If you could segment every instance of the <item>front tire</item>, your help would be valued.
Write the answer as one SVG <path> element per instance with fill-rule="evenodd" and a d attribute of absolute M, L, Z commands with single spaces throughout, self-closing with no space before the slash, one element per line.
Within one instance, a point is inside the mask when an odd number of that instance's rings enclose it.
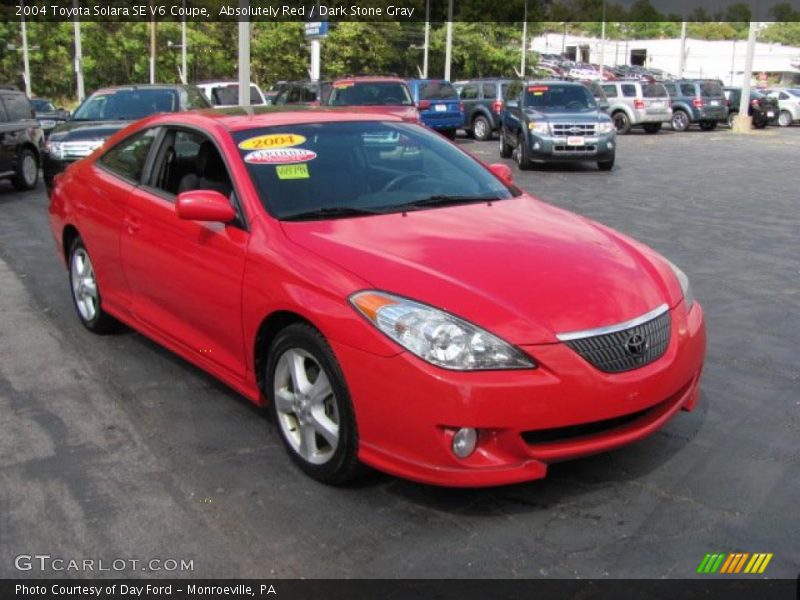
<path fill-rule="evenodd" d="M 286 327 L 276 336 L 270 348 L 265 380 L 271 400 L 270 408 L 284 446 L 292 459 L 306 474 L 321 482 L 332 485 L 342 485 L 360 474 L 361 466 L 357 458 L 358 438 L 354 414 L 344 376 L 332 350 L 320 332 L 308 324 L 298 323 Z"/>
<path fill-rule="evenodd" d="M 618 111 L 612 115 L 612 119 L 615 126 L 618 134 L 623 135 L 628 134 L 631 129 L 631 123 L 630 119 L 627 114 L 623 111 Z"/>
<path fill-rule="evenodd" d="M 89 331 L 98 334 L 110 333 L 120 328 L 120 322 L 103 310 L 101 293 L 95 275 L 94 267 L 88 252 L 81 238 L 77 236 L 71 243 L 69 253 L 69 279 L 72 292 L 73 303 L 80 321 Z"/>
<path fill-rule="evenodd" d="M 505 131 L 501 128 L 500 137 L 500 157 L 506 159 L 512 157 L 513 151 L 512 147 L 508 144 L 506 140 Z"/>
<path fill-rule="evenodd" d="M 20 191 L 25 191 L 33 189 L 36 185 L 38 178 L 39 165 L 36 156 L 33 151 L 28 148 L 23 148 L 20 153 L 18 160 L 18 169 L 12 181 L 13 186 Z"/>
<path fill-rule="evenodd" d="M 475 139 L 479 141 L 489 141 L 492 137 L 492 128 L 488 119 L 482 115 L 477 115 L 473 122 L 472 131 Z"/>
<path fill-rule="evenodd" d="M 531 165 L 527 150 L 527 142 L 524 135 L 520 134 L 517 141 L 517 145 L 513 152 L 513 156 L 520 170 L 526 170 L 530 169 Z"/>

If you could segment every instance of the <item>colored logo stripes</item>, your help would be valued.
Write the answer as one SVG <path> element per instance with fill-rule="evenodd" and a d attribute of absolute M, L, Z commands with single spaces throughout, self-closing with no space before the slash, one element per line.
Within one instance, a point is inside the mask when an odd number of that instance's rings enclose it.
<path fill-rule="evenodd" d="M 736 574 L 740 573 L 749 574 L 762 574 L 773 557 L 773 553 L 733 553 L 729 554 L 723 553 L 715 553 L 713 554 L 706 554 L 697 569 L 697 573 L 704 574 Z"/>

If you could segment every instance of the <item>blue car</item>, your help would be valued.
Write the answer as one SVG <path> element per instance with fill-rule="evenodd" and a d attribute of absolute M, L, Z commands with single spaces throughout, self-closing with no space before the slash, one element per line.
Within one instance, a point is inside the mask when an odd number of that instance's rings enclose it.
<path fill-rule="evenodd" d="M 455 138 L 457 129 L 464 127 L 464 109 L 456 90 L 449 81 L 429 79 L 413 79 L 407 81 L 420 115 L 422 122 L 427 126 L 442 133 L 451 139 Z"/>

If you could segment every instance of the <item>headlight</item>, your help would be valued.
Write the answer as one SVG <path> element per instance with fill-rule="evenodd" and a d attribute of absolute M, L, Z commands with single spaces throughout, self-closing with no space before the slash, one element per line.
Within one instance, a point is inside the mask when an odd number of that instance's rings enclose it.
<path fill-rule="evenodd" d="M 45 152 L 49 154 L 53 157 L 59 159 L 63 158 L 63 147 L 62 142 L 52 141 L 47 141 L 45 145 Z"/>
<path fill-rule="evenodd" d="M 511 345 L 486 331 L 453 315 L 430 306 L 380 291 L 362 291 L 350 297 L 352 305 L 384 334 L 415 355 L 436 366 L 456 370 L 523 369 L 536 367 L 535 363 Z"/>
<path fill-rule="evenodd" d="M 671 262 L 667 260 L 668 263 L 675 274 L 680 284 L 686 305 L 688 310 L 690 310 L 694 302 L 694 298 L 689 279 L 688 277 L 681 269 Z"/>
<path fill-rule="evenodd" d="M 607 122 L 604 121 L 599 123 L 596 130 L 598 134 L 603 134 L 612 133 L 615 129 L 614 123 L 609 121 Z"/>
<path fill-rule="evenodd" d="M 533 132 L 545 135 L 550 135 L 550 125 L 548 121 L 540 122 L 530 121 L 528 124 L 528 129 Z"/>

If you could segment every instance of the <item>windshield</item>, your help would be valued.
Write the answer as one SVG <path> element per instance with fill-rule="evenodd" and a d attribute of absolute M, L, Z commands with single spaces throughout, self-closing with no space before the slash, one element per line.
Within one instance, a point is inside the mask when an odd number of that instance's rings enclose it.
<path fill-rule="evenodd" d="M 428 81 L 419 83 L 419 94 L 420 100 L 459 100 L 457 90 L 447 81 Z"/>
<path fill-rule="evenodd" d="M 99 91 L 88 98 L 75 112 L 72 120 L 136 120 L 158 112 L 175 112 L 178 108 L 178 96 L 175 90 L 169 89 L 126 89 L 120 90 Z"/>
<path fill-rule="evenodd" d="M 416 210 L 437 205 L 506 199 L 519 194 L 517 190 L 506 186 L 482 165 L 435 133 L 415 124 L 368 121 L 309 124 L 264 128 L 236 132 L 233 136 L 261 199 L 269 213 L 281 220 L 333 218 L 343 216 Z"/>
<path fill-rule="evenodd" d="M 56 112 L 56 108 L 50 101 L 41 99 L 33 99 L 32 102 L 35 112 Z"/>
<path fill-rule="evenodd" d="M 407 87 L 403 83 L 395 82 L 346 82 L 335 82 L 327 104 L 335 106 L 397 105 L 409 106 L 414 104 Z"/>
<path fill-rule="evenodd" d="M 238 84 L 229 84 L 212 88 L 211 93 L 211 101 L 215 106 L 222 105 L 239 105 L 239 88 Z M 250 85 L 250 101 L 251 105 L 260 105 L 264 103 L 255 85 Z"/>
<path fill-rule="evenodd" d="M 596 103 L 589 91 L 582 85 L 548 84 L 533 84 L 526 87 L 526 106 L 545 112 L 554 111 L 596 109 Z"/>

